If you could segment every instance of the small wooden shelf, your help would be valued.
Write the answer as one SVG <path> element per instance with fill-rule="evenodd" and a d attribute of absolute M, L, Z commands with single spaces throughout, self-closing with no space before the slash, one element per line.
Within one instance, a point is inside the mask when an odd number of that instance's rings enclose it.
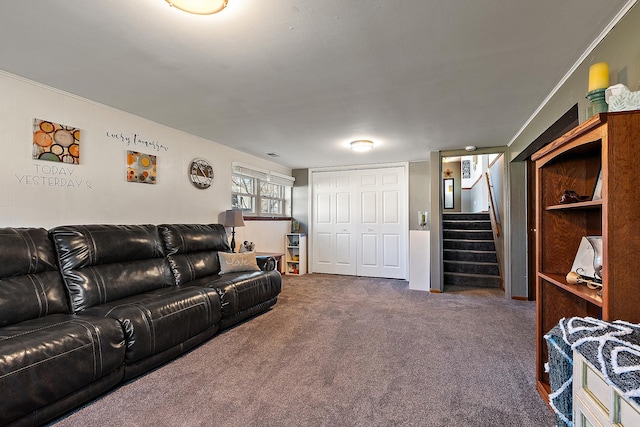
<path fill-rule="evenodd" d="M 603 303 L 602 298 L 598 293 L 601 291 L 588 288 L 585 284 L 568 284 L 564 275 L 558 274 L 537 273 L 539 277 L 571 293 L 601 308 Z"/>
<path fill-rule="evenodd" d="M 547 211 L 554 210 L 558 210 L 581 209 L 597 209 L 602 208 L 602 200 L 592 200 L 590 201 L 579 202 L 568 204 L 560 204 L 548 206 L 546 208 Z"/>

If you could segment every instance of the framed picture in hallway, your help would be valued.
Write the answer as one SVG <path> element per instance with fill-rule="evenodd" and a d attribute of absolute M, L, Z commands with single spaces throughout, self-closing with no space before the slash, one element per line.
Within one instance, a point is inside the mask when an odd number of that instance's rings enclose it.
<path fill-rule="evenodd" d="M 443 180 L 444 209 L 454 209 L 454 178 L 447 178 Z"/>

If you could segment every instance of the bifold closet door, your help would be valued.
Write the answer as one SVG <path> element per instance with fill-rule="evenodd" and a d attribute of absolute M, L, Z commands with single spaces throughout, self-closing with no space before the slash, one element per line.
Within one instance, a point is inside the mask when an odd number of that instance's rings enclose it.
<path fill-rule="evenodd" d="M 356 209 L 360 217 L 357 223 L 357 274 L 361 276 L 406 279 L 407 251 L 407 216 L 406 212 L 404 168 L 389 168 L 387 169 L 363 170 L 359 172 L 359 205 Z"/>
<path fill-rule="evenodd" d="M 313 177 L 312 197 L 313 203 L 313 239 L 312 246 L 313 272 L 406 279 L 407 245 L 407 198 L 405 167 L 388 168 L 330 172 L 314 172 Z"/>
<path fill-rule="evenodd" d="M 350 172 L 322 172 L 313 174 L 313 271 L 319 273 L 356 275 L 356 257 L 354 213 L 354 177 Z"/>

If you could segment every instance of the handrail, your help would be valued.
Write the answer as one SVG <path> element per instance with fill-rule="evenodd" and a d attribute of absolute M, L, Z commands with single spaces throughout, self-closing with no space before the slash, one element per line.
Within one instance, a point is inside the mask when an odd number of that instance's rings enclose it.
<path fill-rule="evenodd" d="M 486 181 L 488 189 L 490 205 L 491 209 L 490 212 L 490 216 L 492 225 L 492 229 L 493 229 L 496 236 L 500 238 L 500 224 L 495 207 L 495 201 L 493 196 L 492 187 L 491 188 L 489 173 L 485 172 Z"/>

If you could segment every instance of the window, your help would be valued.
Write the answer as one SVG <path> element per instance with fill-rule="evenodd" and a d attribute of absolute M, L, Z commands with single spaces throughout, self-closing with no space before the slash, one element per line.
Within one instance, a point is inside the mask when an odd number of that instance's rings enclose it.
<path fill-rule="evenodd" d="M 259 192 L 261 208 L 261 214 L 279 215 L 283 215 L 285 186 L 277 184 L 260 182 L 260 190 Z"/>
<path fill-rule="evenodd" d="M 264 171 L 234 164 L 232 178 L 232 209 L 242 209 L 246 214 L 258 216 L 291 216 L 291 189 L 294 178 L 272 172 Z"/>
<path fill-rule="evenodd" d="M 255 183 L 256 178 L 233 174 L 232 177 L 232 209 L 240 209 L 246 212 L 255 213 L 255 201 L 257 196 Z"/>

